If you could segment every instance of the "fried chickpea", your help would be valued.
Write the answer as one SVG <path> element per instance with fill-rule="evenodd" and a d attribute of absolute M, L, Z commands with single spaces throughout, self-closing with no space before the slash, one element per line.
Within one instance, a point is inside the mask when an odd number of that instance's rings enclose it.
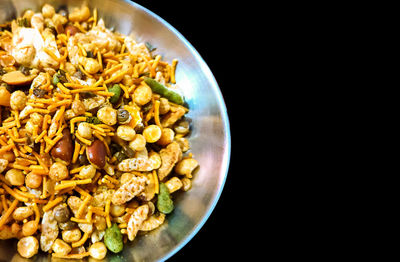
<path fill-rule="evenodd" d="M 161 129 L 159 126 L 155 125 L 148 125 L 143 131 L 143 135 L 148 143 L 153 143 L 159 140 L 161 136 Z"/>
<path fill-rule="evenodd" d="M 22 206 L 15 209 L 12 216 L 16 221 L 22 221 L 27 218 L 33 215 L 34 212 L 33 211 L 30 207 L 26 206 Z"/>
<path fill-rule="evenodd" d="M 116 110 L 111 107 L 104 107 L 100 109 L 99 109 L 97 113 L 97 116 L 99 120 L 105 124 L 110 125 L 115 125 L 117 122 L 117 110 Z"/>
<path fill-rule="evenodd" d="M 20 186 L 24 185 L 25 179 L 25 177 L 22 171 L 17 169 L 12 169 L 8 170 L 5 176 L 5 178 L 11 185 L 16 186 Z"/>
<path fill-rule="evenodd" d="M 122 216 L 125 212 L 125 205 L 117 205 L 111 204 L 110 208 L 110 212 L 112 216 L 117 217 Z"/>
<path fill-rule="evenodd" d="M 89 251 L 90 256 L 95 259 L 100 259 L 98 260 L 105 258 L 105 257 L 107 253 L 107 249 L 104 243 L 102 242 L 97 242 L 90 246 Z"/>
<path fill-rule="evenodd" d="M 45 4 L 42 8 L 42 13 L 45 18 L 52 18 L 54 16 L 55 12 L 55 11 L 54 7 L 48 4 Z"/>
<path fill-rule="evenodd" d="M 38 188 L 41 186 L 42 182 L 42 176 L 40 175 L 35 174 L 31 172 L 27 174 L 25 178 L 25 182 L 26 186 L 33 189 Z"/>
<path fill-rule="evenodd" d="M 79 177 L 82 179 L 86 179 L 93 178 L 95 176 L 96 172 L 96 168 L 92 165 L 88 165 L 84 167 L 79 173 Z"/>
<path fill-rule="evenodd" d="M 79 241 L 81 238 L 81 232 L 79 228 L 74 228 L 76 229 L 66 230 L 62 231 L 62 238 L 65 242 L 70 243 Z"/>
<path fill-rule="evenodd" d="M 27 101 L 27 97 L 23 91 L 17 90 L 11 94 L 10 101 L 10 105 L 13 110 L 20 110 L 24 109 L 25 106 Z"/>
<path fill-rule="evenodd" d="M 126 125 L 119 125 L 117 129 L 117 136 L 126 141 L 132 141 L 135 137 L 136 133 L 134 129 L 130 126 Z"/>
<path fill-rule="evenodd" d="M 22 257 L 26 258 L 30 258 L 34 256 L 34 255 L 38 253 L 39 246 L 39 242 L 38 241 L 35 237 L 31 236 L 21 238 L 18 242 L 17 247 L 18 252 Z"/>
<path fill-rule="evenodd" d="M 82 101 L 78 100 L 74 100 L 72 103 L 71 107 L 73 112 L 76 115 L 74 116 L 83 115 L 85 112 L 85 107 Z"/>
<path fill-rule="evenodd" d="M 33 124 L 37 125 L 41 125 L 43 121 L 43 116 L 40 114 L 36 112 L 32 113 L 30 116 L 30 120 L 31 120 Z"/>
<path fill-rule="evenodd" d="M 169 128 L 163 128 L 162 131 L 160 139 L 156 142 L 158 145 L 165 146 L 171 143 L 174 139 L 175 134 L 173 130 Z"/>
<path fill-rule="evenodd" d="M 52 246 L 52 250 L 56 253 L 64 255 L 66 255 L 71 252 L 72 249 L 71 246 L 62 240 L 60 239 L 56 239 L 53 244 Z"/>
<path fill-rule="evenodd" d="M 140 134 L 136 134 L 133 140 L 131 142 L 130 140 L 129 146 L 132 150 L 137 151 L 141 151 L 145 149 L 146 145 L 146 140 L 144 136 Z"/>
<path fill-rule="evenodd" d="M 67 167 L 65 164 L 59 162 L 55 162 L 50 168 L 49 175 L 52 180 L 59 181 L 63 180 L 67 178 L 69 174 Z"/>
<path fill-rule="evenodd" d="M 92 137 L 92 130 L 89 124 L 90 123 L 84 122 L 80 122 L 82 123 L 79 123 L 77 131 L 79 135 L 86 139 L 91 139 Z"/>
<path fill-rule="evenodd" d="M 100 65 L 97 60 L 96 60 L 92 58 L 89 58 L 85 59 L 84 67 L 86 71 L 90 74 L 94 74 L 98 72 L 101 68 Z"/>
<path fill-rule="evenodd" d="M 152 91 L 150 87 L 146 85 L 140 85 L 140 86 L 136 88 L 133 94 L 134 98 L 134 102 L 139 105 L 144 105 L 151 101 L 152 93 Z"/>

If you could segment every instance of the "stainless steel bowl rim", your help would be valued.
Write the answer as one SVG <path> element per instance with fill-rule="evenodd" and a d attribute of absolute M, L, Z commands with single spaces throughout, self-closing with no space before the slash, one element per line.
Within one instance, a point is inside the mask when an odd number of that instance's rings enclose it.
<path fill-rule="evenodd" d="M 231 139 L 229 119 L 227 114 L 226 105 L 221 92 L 219 88 L 218 84 L 214 76 L 205 61 L 193 46 L 182 34 L 166 21 L 162 18 L 153 12 L 146 8 L 136 3 L 126 0 L 122 0 L 125 2 L 135 6 L 140 9 L 148 13 L 154 17 L 167 27 L 171 31 L 185 44 L 193 55 L 201 62 L 201 66 L 203 71 L 207 73 L 207 77 L 212 80 L 212 87 L 216 92 L 218 101 L 224 106 L 223 116 L 224 124 L 226 132 L 227 150 L 226 149 L 227 154 L 224 159 L 223 168 L 225 171 L 224 178 L 221 185 L 220 189 L 208 211 L 204 215 L 200 222 L 192 231 L 186 238 L 186 239 L 167 254 L 163 259 L 163 261 L 167 260 L 171 257 L 186 245 L 198 232 L 203 226 L 206 222 L 212 213 L 222 193 L 228 173 L 229 164 L 231 151 Z"/>

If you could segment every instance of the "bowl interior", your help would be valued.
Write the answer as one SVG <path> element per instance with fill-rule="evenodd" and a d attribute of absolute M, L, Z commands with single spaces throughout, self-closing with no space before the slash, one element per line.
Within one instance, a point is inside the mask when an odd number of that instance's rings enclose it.
<path fill-rule="evenodd" d="M 229 124 L 225 105 L 217 84 L 208 67 L 197 52 L 184 37 L 165 21 L 150 11 L 134 3 L 121 0 L 95 1 L 87 1 L 91 8 L 96 7 L 98 11 L 99 17 L 103 18 L 107 27 L 125 34 L 133 33 L 138 42 L 148 42 L 157 48 L 155 53 L 162 55 L 164 60 L 170 62 L 175 58 L 179 59 L 176 75 L 177 82 L 190 108 L 188 116 L 192 120 L 191 125 L 192 132 L 189 140 L 194 158 L 199 161 L 200 167 L 195 174 L 192 183 L 192 189 L 187 192 L 177 194 L 175 198 L 175 209 L 172 214 L 167 216 L 167 222 L 156 230 L 146 235 L 139 236 L 125 248 L 119 256 L 125 259 L 119 261 L 148 261 L 165 260 L 171 256 L 190 240 L 205 222 L 212 211 L 221 193 L 227 173 L 230 154 L 230 137 Z M 81 5 L 81 1 L 68 1 L 0 0 L 0 23 L 21 13 L 28 8 L 38 11 L 45 2 L 57 7 L 67 5 L 70 11 L 72 7 Z M 16 253 L 16 241 L 0 241 L 0 260 L 10 261 Z M 47 261 L 47 255 L 35 256 L 34 261 Z"/>

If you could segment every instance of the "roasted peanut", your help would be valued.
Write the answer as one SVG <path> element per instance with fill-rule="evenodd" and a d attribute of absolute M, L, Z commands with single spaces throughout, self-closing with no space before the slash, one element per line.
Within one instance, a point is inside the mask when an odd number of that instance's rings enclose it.
<path fill-rule="evenodd" d="M 93 164 L 95 167 L 100 169 L 105 167 L 106 162 L 105 158 L 106 154 L 106 149 L 102 141 L 98 140 L 95 140 L 92 144 L 92 145 L 87 147 L 86 150 L 87 157 L 91 164 Z"/>
<path fill-rule="evenodd" d="M 56 253 L 59 254 L 66 255 L 71 252 L 72 249 L 70 245 L 67 244 L 67 243 L 60 239 L 56 239 L 53 244 L 52 246 L 52 250 Z"/>
<path fill-rule="evenodd" d="M 37 229 L 38 229 L 38 225 L 37 225 L 36 221 L 32 220 L 23 224 L 22 228 L 22 232 L 23 236 L 30 236 L 36 233 Z"/>
<path fill-rule="evenodd" d="M 16 221 L 21 221 L 29 217 L 34 213 L 32 209 L 31 208 L 27 206 L 22 206 L 24 207 L 19 207 L 14 210 L 13 215 L 13 219 L 18 220 Z"/>
<path fill-rule="evenodd" d="M 12 185 L 17 186 L 21 186 L 23 185 L 25 180 L 25 176 L 24 176 L 22 171 L 17 169 L 11 169 L 9 170 L 8 170 L 5 176 L 5 179 Z"/>
<path fill-rule="evenodd" d="M 39 246 L 39 242 L 38 241 L 35 237 L 31 236 L 21 238 L 18 242 L 17 247 L 18 252 L 22 257 L 26 258 L 30 258 L 34 256 L 34 255 L 38 253 Z"/>
<path fill-rule="evenodd" d="M 67 25 L 65 28 L 65 32 L 67 35 L 68 31 L 71 37 L 72 36 L 79 32 L 79 29 L 76 27 L 72 25 Z"/>
<path fill-rule="evenodd" d="M 69 128 L 65 128 L 62 133 L 63 135 L 62 139 L 57 142 L 50 152 L 53 158 L 57 159 L 57 158 L 69 163 L 71 162 L 73 151 L 73 145 L 71 136 Z"/>

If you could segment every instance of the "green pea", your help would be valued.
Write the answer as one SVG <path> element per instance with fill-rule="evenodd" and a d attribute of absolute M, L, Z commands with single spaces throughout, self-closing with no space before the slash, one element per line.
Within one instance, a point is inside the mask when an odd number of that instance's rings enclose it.
<path fill-rule="evenodd" d="M 114 223 L 111 227 L 107 228 L 104 237 L 104 243 L 109 250 L 115 253 L 121 252 L 123 249 L 123 237 L 116 223 Z"/>
<path fill-rule="evenodd" d="M 112 87 L 108 88 L 108 91 L 112 93 L 114 93 L 114 95 L 110 98 L 109 102 L 113 104 L 117 103 L 120 97 L 121 93 L 121 89 L 119 85 L 118 84 L 114 84 Z"/>
<path fill-rule="evenodd" d="M 90 123 L 95 125 L 103 123 L 96 117 L 94 116 L 87 116 L 86 118 L 86 122 Z"/>
<path fill-rule="evenodd" d="M 161 213 L 168 214 L 172 212 L 174 208 L 174 205 L 169 192 L 168 188 L 164 183 L 160 183 L 159 188 L 159 193 L 157 201 L 157 208 Z"/>
<path fill-rule="evenodd" d="M 59 81 L 60 83 L 59 77 L 58 79 L 58 74 L 56 74 L 58 73 L 54 74 L 52 81 L 52 82 L 55 87 Z"/>
<path fill-rule="evenodd" d="M 163 85 L 152 78 L 146 77 L 144 79 L 145 83 L 149 85 L 153 92 L 157 93 L 166 98 L 170 101 L 179 105 L 182 105 L 184 102 L 184 98 L 183 100 L 182 96 L 168 88 Z"/>

